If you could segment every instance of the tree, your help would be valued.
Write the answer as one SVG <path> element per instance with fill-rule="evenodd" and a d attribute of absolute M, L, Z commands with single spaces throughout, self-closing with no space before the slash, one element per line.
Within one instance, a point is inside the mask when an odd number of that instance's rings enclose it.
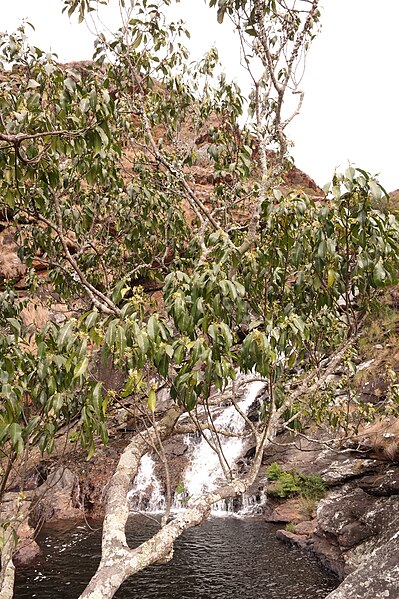
<path fill-rule="evenodd" d="M 98 439 L 107 442 L 107 410 L 122 399 L 143 412 L 147 423 L 124 450 L 109 488 L 104 524 L 101 564 L 81 598 L 112 597 L 124 580 L 151 563 L 172 558 L 173 542 L 184 530 L 205 520 L 214 501 L 243 493 L 257 476 L 264 449 L 282 427 L 298 431 L 305 419 L 328 420 L 339 438 L 352 432 L 355 424 L 318 393 L 337 364 L 343 361 L 350 368 L 351 353 L 363 316 L 381 288 L 397 280 L 398 219 L 375 208 L 384 191 L 368 173 L 349 167 L 344 175 L 336 174 L 325 198 L 313 198 L 298 190 L 288 190 L 283 177 L 290 164 L 285 129 L 301 107 L 300 70 L 319 19 L 318 0 L 295 2 L 227 0 L 218 3 L 218 20 L 228 16 L 236 24 L 245 63 L 254 85 L 249 107 L 253 119 L 247 129 L 239 125 L 245 102 L 237 86 L 215 76 L 217 57 L 214 49 L 193 68 L 181 38 L 186 34 L 182 23 L 168 24 L 161 9 L 171 2 L 121 2 L 123 25 L 113 37 L 98 36 L 93 63 L 61 66 L 53 57 L 29 46 L 24 29 L 0 39 L 2 56 L 0 140 L 0 199 L 4 212 L 13 217 L 21 257 L 28 266 L 32 295 L 39 285 L 33 266 L 36 259 L 48 267 L 50 288 L 66 302 L 80 298 L 79 316 L 60 326 L 51 322 L 41 331 L 26 330 L 20 318 L 21 306 L 10 283 L 2 295 L 0 443 L 5 465 L 0 495 L 4 495 L 12 470 L 35 451 L 51 453 L 60 432 L 80 442 L 92 457 Z M 226 480 L 220 488 L 189 501 L 185 512 L 170 519 L 171 490 L 167 484 L 168 505 L 159 532 L 135 550 L 128 549 L 124 527 L 128 516 L 127 494 L 143 453 L 155 448 L 169 477 L 162 441 L 172 435 L 208 427 L 214 432 L 214 449 L 218 452 L 218 435 L 210 408 L 214 390 L 231 389 L 231 400 L 237 407 L 237 367 L 244 373 L 257 372 L 269 390 L 257 425 L 243 417 L 254 439 L 255 457 L 244 477 L 236 478 L 226 463 Z M 190 168 L 198 163 L 196 140 L 208 140 L 207 155 L 213 172 L 210 197 L 202 198 L 190 177 Z M 110 360 L 126 375 L 122 393 L 105 392 L 96 371 L 97 359 Z M 171 406 L 162 419 L 156 416 L 156 391 L 162 384 L 170 388 Z M 70 16 L 78 9 L 81 18 L 96 5 L 88 0 L 64 0 Z M 12 569 L 12 547 L 7 540 L 2 551 L 2 585 Z M 162 289 L 162 298 L 151 302 L 142 284 L 150 279 Z M 289 92 L 299 97 L 299 106 L 285 115 L 285 98 Z M 189 412 L 191 426 L 181 426 L 179 416 Z M 254 75 L 253 58 L 263 65 L 260 77 Z M 18 522 L 11 518 L 2 529 L 16 530 Z M 204 406 L 207 420 L 199 420 L 197 409 Z M 330 359 L 327 369 L 320 365 L 325 355 Z"/>

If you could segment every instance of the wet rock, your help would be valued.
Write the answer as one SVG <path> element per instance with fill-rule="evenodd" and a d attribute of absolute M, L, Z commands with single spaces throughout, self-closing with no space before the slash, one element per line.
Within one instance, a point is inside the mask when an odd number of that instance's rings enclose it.
<path fill-rule="evenodd" d="M 247 416 L 251 422 L 258 422 L 259 420 L 260 411 L 261 407 L 261 403 L 259 399 L 256 399 L 251 405 L 248 410 L 247 415 Z"/>
<path fill-rule="evenodd" d="M 168 446 L 168 453 L 171 455 L 176 456 L 180 456 L 184 455 L 187 451 L 188 449 L 187 444 L 183 441 L 182 441 L 178 439 L 171 441 Z"/>
<path fill-rule="evenodd" d="M 297 546 L 303 549 L 307 548 L 309 544 L 309 539 L 307 535 L 302 535 L 295 532 L 291 532 L 286 530 L 278 530 L 276 533 L 276 537 L 280 540 L 284 542 L 292 545 Z"/>
<path fill-rule="evenodd" d="M 172 490 L 174 490 L 178 484 L 182 482 L 184 478 L 184 474 L 189 462 L 188 447 L 185 442 L 177 438 L 173 438 L 164 443 L 164 447 L 168 462 L 170 480 Z M 155 468 L 158 479 L 164 484 L 165 474 L 163 466 L 158 461 Z"/>

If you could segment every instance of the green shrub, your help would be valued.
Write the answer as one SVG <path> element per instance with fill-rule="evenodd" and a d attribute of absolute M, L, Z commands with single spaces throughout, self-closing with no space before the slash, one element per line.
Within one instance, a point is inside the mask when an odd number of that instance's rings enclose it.
<path fill-rule="evenodd" d="M 268 495 L 279 498 L 286 498 L 296 496 L 300 496 L 308 500 L 318 501 L 326 494 L 326 488 L 320 476 L 315 474 L 301 474 L 297 473 L 293 470 L 288 471 L 284 471 L 278 463 L 272 463 L 267 469 L 267 475 L 268 479 L 274 481 L 269 486 L 267 490 Z"/>
<path fill-rule="evenodd" d="M 288 522 L 285 527 L 285 530 L 288 532 L 292 533 L 296 533 L 296 524 L 292 522 Z"/>
<path fill-rule="evenodd" d="M 309 500 L 314 500 L 318 501 L 325 496 L 327 489 L 320 475 L 316 474 L 300 474 L 299 476 L 301 480 L 300 487 L 301 485 L 301 496 Z"/>
<path fill-rule="evenodd" d="M 276 462 L 273 462 L 267 469 L 267 478 L 270 480 L 278 480 L 282 473 L 282 469 L 280 465 Z"/>

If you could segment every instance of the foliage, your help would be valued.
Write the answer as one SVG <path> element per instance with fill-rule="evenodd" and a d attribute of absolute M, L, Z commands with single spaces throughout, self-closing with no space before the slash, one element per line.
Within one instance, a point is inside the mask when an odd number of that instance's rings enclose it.
<path fill-rule="evenodd" d="M 312 500 L 317 501 L 324 497 L 327 489 L 319 475 L 313 474 L 296 473 L 294 470 L 287 471 L 283 470 L 279 464 L 274 461 L 267 469 L 267 477 L 274 482 L 268 486 L 267 492 L 269 496 L 280 498 L 286 498 L 298 495 L 306 500 Z"/>
<path fill-rule="evenodd" d="M 57 430 L 72 422 L 78 423 L 77 436 L 92 455 L 96 433 L 106 442 L 105 412 L 113 397 L 105 395 L 97 378 L 95 355 L 111 361 L 125 373 L 124 399 L 136 393 L 149 396 L 149 411 L 155 411 L 153 383 L 145 383 L 154 373 L 171 388 L 171 397 L 190 411 L 209 396 L 213 385 L 222 390 L 239 368 L 246 373 L 254 370 L 271 381 L 277 406 L 285 400 L 281 383 L 297 365 L 310 369 L 353 331 L 376 291 L 396 281 L 399 230 L 397 218 L 374 208 L 382 189 L 369 174 L 351 167 L 342 175 L 336 174 L 324 202 L 297 191 L 283 194 L 277 186 L 269 190 L 253 176 L 258 170 L 249 131 L 237 127 L 243 104 L 240 91 L 224 79 L 212 78 L 218 59 L 213 51 L 193 69 L 181 40 L 187 34 L 181 24 L 166 24 L 159 5 L 136 2 L 135 18 L 130 18 L 112 40 L 98 37 L 94 62 L 82 68 L 59 65 L 52 56 L 29 44 L 23 29 L 0 37 L 1 61 L 13 69 L 1 79 L 0 166 L 4 175 L 0 183 L 0 199 L 3 210 L 11 210 L 18 228 L 19 255 L 30 267 L 38 255 L 48 264 L 51 289 L 67 302 L 79 296 L 87 298 L 83 316 L 60 327 L 52 323 L 33 334 L 22 326 L 18 306 L 3 296 L 4 328 L 1 338 L 2 389 L 1 438 L 15 456 L 32 444 L 51 452 Z M 187 185 L 184 168 L 195 160 L 195 148 L 180 137 L 187 126 L 195 133 L 206 132 L 211 139 L 208 149 L 214 184 L 208 207 L 203 205 Z M 164 283 L 161 306 L 148 303 L 141 283 L 155 278 Z M 218 8 L 230 13 L 245 6 L 225 2 Z M 241 226 L 236 225 L 236 208 L 244 206 L 246 215 Z M 88 10 L 89 3 L 69 2 L 70 9 Z M 252 227 L 259 205 L 259 229 L 253 237 Z M 265 9 L 280 22 L 273 2 Z M 328 404 L 316 408 L 321 419 Z M 298 30 L 303 24 L 299 18 L 293 26 Z"/>
<path fill-rule="evenodd" d="M 288 522 L 285 527 L 285 530 L 288 532 L 295 534 L 296 532 L 296 524 L 292 522 Z"/>
<path fill-rule="evenodd" d="M 104 414 L 107 403 L 89 358 L 98 348 L 103 360 L 111 359 L 126 373 L 125 398 L 138 389 L 137 381 L 154 371 L 171 386 L 172 397 L 189 410 L 209 394 L 213 384 L 221 390 L 235 374 L 236 365 L 246 372 L 256 371 L 277 384 L 299 363 L 305 368 L 336 346 L 354 327 L 375 292 L 396 280 L 399 224 L 393 215 L 381 213 L 374 207 L 382 192 L 377 182 L 366 173 L 350 167 L 344 175 L 335 175 L 326 201 L 315 200 L 298 191 L 284 194 L 276 187 L 266 192 L 252 176 L 254 161 L 248 130 L 238 134 L 237 121 L 242 112 L 241 92 L 221 78 L 214 89 L 209 83 L 217 60 L 213 52 L 193 72 L 180 38 L 185 32 L 180 24 L 165 25 L 158 7 L 137 2 L 136 15 L 110 41 L 101 35 L 97 42 L 96 61 L 83 70 L 60 66 L 53 57 L 29 45 L 23 30 L 1 37 L 2 62 L 13 69 L 1 82 L 1 200 L 4 209 L 12 210 L 19 228 L 20 257 L 30 266 L 39 252 L 50 267 L 51 288 L 67 300 L 85 292 L 89 310 L 77 321 L 58 327 L 53 323 L 33 335 L 24 329 L 17 312 L 8 314 L 13 303 L 4 297 L 5 331 L 2 335 L 3 397 L 1 436 L 17 455 L 32 442 L 51 452 L 57 428 L 76 419 L 82 424 L 82 442 L 93 450 L 93 433 L 99 432 L 105 441 Z M 215 182 L 211 200 L 214 216 L 207 223 L 199 203 L 189 232 L 184 214 L 184 202 L 190 197 L 182 169 L 194 159 L 193 149 L 177 144 L 182 128 L 189 123 L 198 132 L 213 115 L 220 116 L 219 125 L 208 130 L 212 141 L 208 149 Z M 234 206 L 248 196 L 260 204 L 260 234 L 248 243 L 248 226 L 234 226 Z M 164 280 L 164 310 L 148 309 L 139 281 L 156 277 Z M 246 2 L 220 4 L 219 17 L 243 8 Z M 89 3 L 70 2 L 70 10 L 89 10 Z M 264 9 L 279 21 L 273 2 Z M 258 16 L 252 11 L 248 25 L 259 26 Z M 155 411 L 154 391 L 151 386 L 149 407 Z M 292 26 L 298 30 L 302 23 L 297 19 Z M 214 220 L 221 213 L 223 226 Z"/>
<path fill-rule="evenodd" d="M 97 432 L 106 443 L 107 433 L 104 423 L 105 412 L 101 382 L 97 382 L 88 375 L 91 367 L 87 345 L 89 340 L 82 330 L 78 331 L 77 323 L 70 321 L 60 328 L 50 322 L 43 330 L 32 333 L 18 318 L 18 304 L 11 293 L 6 292 L 0 295 L 0 308 L 3 314 L 11 314 L 3 320 L 3 327 L 0 333 L 0 367 L 1 373 L 0 440 L 4 448 L 9 444 L 12 453 L 16 456 L 21 455 L 26 447 L 38 446 L 43 451 L 52 452 L 56 435 L 59 430 L 75 421 L 83 447 L 87 447 L 90 455 L 94 453 L 94 436 Z"/>
<path fill-rule="evenodd" d="M 382 290 L 398 280 L 399 222 L 395 215 L 377 209 L 385 190 L 365 171 L 351 167 L 343 174 L 336 173 L 323 198 L 285 188 L 283 175 L 290 161 L 285 129 L 301 106 L 300 69 L 319 22 L 318 0 L 290 4 L 256 0 L 225 0 L 218 2 L 218 19 L 232 18 L 240 35 L 245 62 L 254 82 L 248 127 L 239 127 L 246 103 L 238 87 L 217 74 L 218 60 L 214 48 L 198 63 L 190 62 L 184 43 L 187 33 L 182 23 L 168 23 L 162 9 L 172 1 L 138 0 L 131 4 L 119 1 L 125 18 L 115 35 L 98 35 L 93 63 L 61 66 L 52 55 L 30 45 L 23 28 L 12 34 L 0 34 L 0 171 L 0 209 L 15 225 L 19 256 L 28 268 L 26 302 L 35 298 L 40 285 L 52 302 L 74 305 L 76 315 L 61 326 L 50 322 L 40 331 L 25 326 L 21 313 L 22 304 L 11 280 L 0 298 L 0 443 L 5 465 L 0 497 L 15 462 L 35 448 L 51 454 L 60 433 L 80 443 L 92 457 L 97 441 L 108 442 L 107 412 L 112 403 L 123 401 L 145 415 L 150 427 L 157 421 L 157 386 L 167 386 L 175 403 L 189 413 L 208 401 L 215 388 L 221 390 L 240 372 L 255 373 L 268 381 L 268 395 L 261 410 L 265 432 L 273 417 L 283 418 L 293 430 L 308 418 L 350 431 L 347 406 L 340 406 L 328 388 L 294 402 L 289 399 L 294 385 L 320 371 L 320 363 L 357 334 L 362 319 Z M 284 471 L 275 463 L 269 469 L 270 493 L 278 497 L 298 495 L 310 503 L 326 492 L 320 477 Z M 99 361 L 113 365 L 124 375 L 122 391 L 106 391 L 99 377 Z M 207 197 L 199 193 L 191 174 L 202 159 L 209 169 Z M 80 20 L 97 5 L 92 0 L 63 0 L 69 16 L 77 11 Z M 285 95 L 295 92 L 300 103 L 292 114 L 285 114 Z M 39 282 L 33 266 L 39 261 L 48 268 L 47 280 Z M 378 417 L 377 411 L 358 405 L 363 421 Z M 348 373 L 354 360 L 349 348 L 342 358 Z M 253 59 L 264 67 L 259 79 L 253 74 Z M 396 379 L 392 381 L 392 397 L 396 399 Z M 207 143 L 206 157 L 201 149 L 202 139 Z"/>

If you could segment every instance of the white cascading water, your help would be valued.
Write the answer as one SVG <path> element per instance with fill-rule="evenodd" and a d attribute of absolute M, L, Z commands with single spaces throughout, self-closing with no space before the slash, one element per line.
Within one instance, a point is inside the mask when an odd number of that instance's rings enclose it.
<path fill-rule="evenodd" d="M 128 499 L 131 511 L 136 512 L 146 512 L 155 513 L 161 511 L 165 508 L 165 497 L 162 492 L 160 483 L 155 474 L 155 462 L 151 455 L 147 453 L 142 457 L 139 469 L 132 488 L 128 495 Z"/>
<path fill-rule="evenodd" d="M 218 456 L 204 437 L 212 443 L 212 436 L 209 430 L 205 430 L 199 441 L 193 448 L 190 464 L 184 475 L 184 486 L 187 498 L 197 497 L 207 491 L 211 491 L 225 479 L 222 467 Z M 242 455 L 244 447 L 244 440 L 239 437 L 231 437 L 220 435 L 220 449 L 227 468 L 233 471 L 237 461 Z M 233 404 L 225 409 L 214 421 L 215 428 L 237 434 L 242 433 L 245 428 L 245 422 Z M 258 393 L 265 385 L 261 381 L 250 384 L 244 399 L 237 404 L 244 415 L 255 400 Z M 213 512 L 220 512 L 233 511 L 233 500 L 214 503 Z"/>
<path fill-rule="evenodd" d="M 187 500 L 212 490 L 221 483 L 226 480 L 217 454 L 204 437 L 212 442 L 212 436 L 210 432 L 205 430 L 199 439 L 194 435 L 188 435 L 185 440 L 190 456 L 190 461 L 183 478 L 184 494 L 175 496 L 173 509 L 178 510 L 182 508 Z M 161 512 L 165 506 L 165 498 L 161 490 L 161 486 L 154 473 L 155 462 L 150 454 L 145 454 L 141 461 L 139 470 L 132 489 L 129 493 L 129 500 L 132 511 L 151 512 Z M 243 432 L 246 425 L 245 421 L 233 405 L 226 407 L 213 421 L 216 429 L 228 431 L 232 433 L 239 434 Z M 243 454 L 245 446 L 245 440 L 240 437 L 220 435 L 220 448 L 230 470 L 234 471 L 236 463 Z M 245 396 L 238 404 L 241 411 L 245 414 L 255 400 L 258 393 L 264 387 L 264 383 L 258 381 L 249 383 Z M 245 496 L 240 500 L 239 514 L 247 514 L 254 513 L 264 497 Z M 233 499 L 214 504 L 212 511 L 216 515 L 222 515 L 228 512 L 237 512 L 237 504 Z"/>

